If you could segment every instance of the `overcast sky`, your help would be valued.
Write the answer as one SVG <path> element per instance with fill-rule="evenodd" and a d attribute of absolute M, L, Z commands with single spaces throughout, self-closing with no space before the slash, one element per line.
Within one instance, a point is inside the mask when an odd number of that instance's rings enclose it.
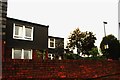
<path fill-rule="evenodd" d="M 66 40 L 68 37 L 71 31 L 73 31 L 75 28 L 79 27 L 81 31 L 92 31 L 95 35 L 96 33 L 97 41 L 96 39 L 96 44 L 98 47 L 104 35 L 104 32 L 103 21 L 105 21 L 109 23 L 105 25 L 106 27 L 106 34 L 114 34 L 117 38 L 118 36 L 118 0 L 8 0 L 8 12 L 7 16 L 9 17 L 27 21 L 45 25 L 49 25 L 49 35 L 52 36 L 61 37 L 65 38 L 65 43 L 66 45 Z"/>

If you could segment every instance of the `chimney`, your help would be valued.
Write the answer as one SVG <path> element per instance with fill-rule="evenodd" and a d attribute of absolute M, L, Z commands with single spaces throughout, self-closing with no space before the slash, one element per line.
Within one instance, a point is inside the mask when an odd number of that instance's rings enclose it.
<path fill-rule="evenodd" d="M 4 57 L 3 58 L 4 54 L 4 50 L 5 51 L 4 49 L 5 41 L 5 37 L 6 31 L 5 33 L 6 28 L 6 24 L 7 10 L 7 0 L 0 0 L 0 80 L 2 79 L 2 64 Z"/>

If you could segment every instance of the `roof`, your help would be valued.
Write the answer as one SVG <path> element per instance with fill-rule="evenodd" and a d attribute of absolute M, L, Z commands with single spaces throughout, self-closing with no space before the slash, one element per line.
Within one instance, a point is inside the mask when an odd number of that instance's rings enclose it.
<path fill-rule="evenodd" d="M 27 23 L 34 25 L 46 27 L 49 27 L 49 25 L 44 25 L 40 24 L 27 21 L 17 19 L 13 18 L 7 17 L 7 19 L 14 20 L 22 22 Z"/>
<path fill-rule="evenodd" d="M 49 38 L 53 38 L 64 39 L 64 38 L 59 37 L 49 36 L 47 37 Z"/>

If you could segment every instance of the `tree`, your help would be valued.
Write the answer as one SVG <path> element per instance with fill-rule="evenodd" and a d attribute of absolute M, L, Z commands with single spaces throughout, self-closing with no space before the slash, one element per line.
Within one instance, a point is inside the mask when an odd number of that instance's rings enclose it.
<path fill-rule="evenodd" d="M 103 54 L 103 56 L 107 56 L 105 57 L 110 58 L 114 60 L 118 59 L 120 56 L 120 44 L 116 37 L 115 36 L 111 34 L 112 35 L 109 35 L 105 37 L 103 37 L 103 40 L 101 42 L 100 47 Z"/>
<path fill-rule="evenodd" d="M 96 39 L 95 34 L 94 36 L 92 32 L 87 32 L 86 30 L 84 39 L 82 43 L 82 54 L 85 54 L 89 56 L 90 55 L 89 51 L 91 51 L 91 49 L 96 47 L 94 44 Z"/>
<path fill-rule="evenodd" d="M 75 47 L 77 48 L 77 52 L 79 55 L 82 51 L 82 54 L 86 54 L 89 55 L 89 51 L 94 47 L 95 47 L 94 43 L 95 43 L 96 38 L 93 34 L 92 32 L 86 32 L 88 31 L 84 32 L 81 32 L 79 28 L 78 28 L 74 30 L 73 33 L 72 32 L 68 39 L 69 41 L 69 43 L 67 45 L 68 48 L 72 50 L 76 48 Z"/>
<path fill-rule="evenodd" d="M 72 32 L 74 33 L 71 33 L 68 39 L 69 41 L 69 43 L 67 43 L 67 48 L 71 49 L 72 50 L 76 49 L 74 48 L 76 47 L 77 48 L 77 52 L 79 55 L 82 49 L 82 45 L 81 44 L 83 40 L 83 39 L 85 36 L 86 35 L 82 32 L 81 32 L 79 28 L 76 29 Z"/>

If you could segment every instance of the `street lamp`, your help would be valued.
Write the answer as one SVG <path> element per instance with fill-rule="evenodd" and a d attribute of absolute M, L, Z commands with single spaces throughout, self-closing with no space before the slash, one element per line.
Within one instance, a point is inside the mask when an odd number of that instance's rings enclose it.
<path fill-rule="evenodd" d="M 104 26 L 104 34 L 106 38 L 106 35 L 105 24 L 107 24 L 107 22 L 103 22 Z"/>

